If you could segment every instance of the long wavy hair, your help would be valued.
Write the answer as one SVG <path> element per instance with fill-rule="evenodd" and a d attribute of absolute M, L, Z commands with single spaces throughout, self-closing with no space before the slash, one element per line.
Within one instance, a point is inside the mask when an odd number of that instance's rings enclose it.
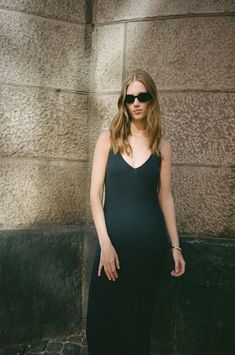
<path fill-rule="evenodd" d="M 120 152 L 121 153 L 126 152 L 129 156 L 132 152 L 132 149 L 128 141 L 128 137 L 131 135 L 131 131 L 130 127 L 132 118 L 128 111 L 127 106 L 125 102 L 125 97 L 127 93 L 128 86 L 134 81 L 139 81 L 143 83 L 147 91 L 151 94 L 152 98 L 149 103 L 147 115 L 146 120 L 146 132 L 149 139 L 149 147 L 152 153 L 158 155 L 160 154 L 159 147 L 160 141 L 162 134 L 161 119 L 159 101 L 158 101 L 156 85 L 155 85 L 154 81 L 148 73 L 141 69 L 137 69 L 132 72 L 128 77 L 123 84 L 121 89 L 120 94 L 118 101 L 118 113 L 114 117 L 110 125 L 110 139 L 111 147 L 114 153 Z"/>

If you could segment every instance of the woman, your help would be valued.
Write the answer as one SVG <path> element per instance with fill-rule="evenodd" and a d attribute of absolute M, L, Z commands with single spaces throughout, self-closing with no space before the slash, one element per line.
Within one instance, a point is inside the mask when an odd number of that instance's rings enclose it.
<path fill-rule="evenodd" d="M 123 84 L 118 102 L 118 112 L 111 124 L 109 131 L 103 132 L 98 138 L 94 152 L 90 193 L 91 209 L 99 241 L 94 260 L 89 292 L 86 329 L 89 355 L 148 355 L 150 350 L 150 338 L 152 317 L 156 291 L 168 246 L 168 235 L 171 245 L 175 268 L 171 272 L 171 276 L 180 277 L 185 272 L 185 263 L 179 243 L 176 224 L 174 203 L 171 191 L 171 145 L 166 139 L 162 137 L 159 105 L 155 83 L 148 73 L 142 70 L 135 70 Z M 104 207 L 102 201 L 105 187 Z"/>

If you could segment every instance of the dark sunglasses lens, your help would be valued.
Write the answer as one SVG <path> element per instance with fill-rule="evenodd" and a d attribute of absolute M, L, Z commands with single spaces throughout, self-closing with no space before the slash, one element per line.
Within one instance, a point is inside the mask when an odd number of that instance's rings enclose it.
<path fill-rule="evenodd" d="M 146 93 L 142 93 L 138 95 L 138 100 L 141 102 L 146 102 L 152 99 L 152 97 L 148 92 Z"/>
<path fill-rule="evenodd" d="M 134 102 L 135 98 L 133 95 L 126 95 L 125 100 L 125 102 L 129 104 Z"/>

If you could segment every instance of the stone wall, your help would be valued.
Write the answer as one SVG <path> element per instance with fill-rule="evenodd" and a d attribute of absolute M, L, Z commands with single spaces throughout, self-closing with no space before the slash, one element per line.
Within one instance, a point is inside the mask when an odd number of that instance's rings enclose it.
<path fill-rule="evenodd" d="M 87 144 L 88 68 L 87 34 L 85 20 L 85 1 L 72 1 L 69 6 L 62 1 L 52 1 L 48 4 L 36 1 L 13 1 L 1 0 L 0 5 L 1 49 L 0 84 L 0 123 L 1 129 L 0 146 L 1 170 L 0 227 L 9 229 L 35 226 L 77 224 L 85 217 L 84 197 L 86 176 Z"/>
<path fill-rule="evenodd" d="M 66 334 L 81 328 L 82 318 L 82 281 L 85 203 L 88 144 L 88 91 L 89 29 L 86 25 L 90 15 L 89 4 L 86 0 L 65 2 L 61 1 L 13 0 L 0 0 L 0 45 L 1 49 L 0 78 L 0 243 L 0 275 L 1 285 L 0 308 L 0 344 L 18 342 L 38 337 Z"/>

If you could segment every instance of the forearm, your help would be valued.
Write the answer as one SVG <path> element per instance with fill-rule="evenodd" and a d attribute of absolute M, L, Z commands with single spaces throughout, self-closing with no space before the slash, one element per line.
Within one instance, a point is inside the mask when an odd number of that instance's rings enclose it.
<path fill-rule="evenodd" d="M 179 246 L 179 239 L 177 230 L 176 219 L 175 209 L 174 202 L 172 194 L 167 195 L 169 196 L 159 199 L 159 203 L 162 211 L 167 229 L 167 230 L 171 243 L 172 246 Z"/>
<path fill-rule="evenodd" d="M 98 195 L 94 195 L 96 196 L 91 196 L 90 200 L 92 215 L 93 219 L 96 229 L 99 241 L 100 246 L 104 245 L 105 243 L 110 242 L 110 239 L 107 232 L 105 220 L 104 216 L 104 212 L 101 197 Z"/>

